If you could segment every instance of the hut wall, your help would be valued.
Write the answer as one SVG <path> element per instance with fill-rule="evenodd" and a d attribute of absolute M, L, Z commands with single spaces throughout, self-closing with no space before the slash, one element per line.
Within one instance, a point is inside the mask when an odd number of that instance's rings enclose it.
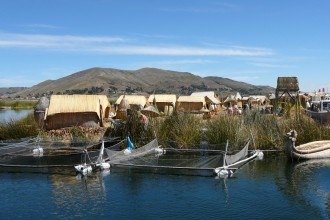
<path fill-rule="evenodd" d="M 188 112 L 201 111 L 203 108 L 203 103 L 186 102 L 182 102 L 178 104 L 178 110 L 183 110 L 184 112 Z"/>
<path fill-rule="evenodd" d="M 164 114 L 168 116 L 173 114 L 174 109 L 172 105 L 165 105 L 164 110 L 164 112 L 163 110 Z"/>
<path fill-rule="evenodd" d="M 167 103 L 163 102 L 157 102 L 156 104 L 157 108 L 159 111 L 160 112 L 164 112 L 165 114 L 165 109 L 167 108 L 168 109 Z"/>
<path fill-rule="evenodd" d="M 61 113 L 53 115 L 47 117 L 46 122 L 45 120 L 46 129 L 50 130 L 53 129 L 58 129 L 66 127 L 79 126 L 91 127 L 100 126 L 100 121 L 97 114 L 95 112 L 87 113 L 89 112 L 85 112 L 83 113 Z"/>
<path fill-rule="evenodd" d="M 120 110 L 122 111 L 119 110 L 117 111 L 116 112 L 116 119 L 122 119 L 123 120 L 127 118 L 127 111 L 125 110 Z"/>

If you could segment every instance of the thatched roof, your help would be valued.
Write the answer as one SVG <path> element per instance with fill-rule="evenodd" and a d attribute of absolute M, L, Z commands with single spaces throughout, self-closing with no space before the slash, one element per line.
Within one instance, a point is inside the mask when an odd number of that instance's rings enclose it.
<path fill-rule="evenodd" d="M 146 107 L 142 110 L 141 109 L 141 113 L 147 116 L 152 117 L 158 117 L 160 114 L 158 110 L 158 109 L 151 105 Z"/>
<path fill-rule="evenodd" d="M 220 104 L 220 100 L 219 99 L 215 97 L 215 93 L 212 91 L 209 91 L 205 92 L 195 92 L 190 95 L 193 96 L 202 96 L 207 97 L 208 100 L 214 104 Z"/>
<path fill-rule="evenodd" d="M 280 91 L 299 91 L 299 87 L 298 78 L 296 77 L 278 77 L 277 84 L 277 90 Z"/>
<path fill-rule="evenodd" d="M 229 102 L 237 101 L 236 97 L 234 96 L 236 95 L 230 95 L 225 99 L 224 103 Z"/>
<path fill-rule="evenodd" d="M 186 102 L 197 103 L 201 103 L 205 104 L 205 97 L 203 96 L 180 96 L 177 101 L 178 102 Z"/>
<path fill-rule="evenodd" d="M 156 103 L 164 102 L 162 103 L 171 103 L 174 107 L 175 105 L 175 101 L 176 103 L 177 98 L 175 94 L 154 94 L 149 96 L 148 101 L 150 103 L 152 103 L 155 97 Z"/>
<path fill-rule="evenodd" d="M 115 105 L 119 105 L 124 96 L 125 96 L 125 97 L 130 105 L 138 105 L 145 106 L 147 102 L 147 101 L 146 97 L 141 95 L 122 95 L 116 100 Z"/>
<path fill-rule="evenodd" d="M 242 98 L 242 97 L 238 91 L 235 96 L 236 101 L 237 100 L 241 100 Z"/>
<path fill-rule="evenodd" d="M 52 115 L 54 115 L 60 113 L 67 113 L 90 112 L 94 112 L 101 118 L 105 116 L 100 116 L 100 108 L 104 109 L 109 108 L 111 107 L 110 103 L 106 95 L 53 95 L 50 97 L 50 101 L 49 106 L 47 111 L 47 115 L 44 116 L 46 117 Z"/>
<path fill-rule="evenodd" d="M 128 99 L 124 96 L 121 100 L 119 105 L 118 108 L 120 110 L 125 110 L 130 109 L 130 107 Z"/>
<path fill-rule="evenodd" d="M 263 103 L 266 99 L 266 96 L 250 96 L 249 99 L 251 101 L 259 101 Z"/>

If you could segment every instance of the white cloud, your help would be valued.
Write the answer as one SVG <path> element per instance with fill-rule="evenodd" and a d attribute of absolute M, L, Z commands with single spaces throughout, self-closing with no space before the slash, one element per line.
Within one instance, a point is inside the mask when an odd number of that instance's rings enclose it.
<path fill-rule="evenodd" d="M 126 38 L 118 37 L 83 36 L 61 35 L 22 34 L 0 33 L 0 47 L 29 48 L 45 48 L 66 51 L 80 51 L 108 54 L 133 55 L 155 55 L 178 56 L 242 56 L 246 57 L 255 56 L 264 56 L 273 55 L 273 50 L 261 48 L 237 47 L 193 47 L 178 45 L 179 46 L 167 45 L 156 46 L 150 45 L 145 46 L 137 45 L 132 45 L 127 43 L 132 43 L 132 40 Z"/>
<path fill-rule="evenodd" d="M 87 36 L 83 36 L 61 35 L 50 35 L 28 34 L 14 34 L 0 33 L 0 46 L 3 47 L 46 47 L 50 48 L 55 47 L 57 48 L 60 47 L 65 50 L 67 46 L 75 47 L 79 47 L 88 44 L 97 44 L 106 43 L 123 42 L 128 40 L 123 38 L 117 37 L 109 37 Z"/>
<path fill-rule="evenodd" d="M 272 55 L 272 51 L 265 49 L 250 49 L 245 50 L 237 49 L 228 49 L 214 48 L 192 47 L 179 47 L 167 46 L 169 47 L 163 46 L 159 47 L 155 46 L 116 46 L 112 47 L 105 47 L 91 48 L 91 51 L 113 54 L 138 55 L 156 55 L 179 56 L 265 56 Z"/>

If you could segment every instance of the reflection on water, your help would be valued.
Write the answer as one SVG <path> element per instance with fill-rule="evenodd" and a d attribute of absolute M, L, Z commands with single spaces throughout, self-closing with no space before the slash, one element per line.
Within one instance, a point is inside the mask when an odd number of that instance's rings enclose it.
<path fill-rule="evenodd" d="M 77 176 L 51 175 L 52 187 L 52 199 L 55 204 L 57 208 L 61 210 L 57 217 L 64 218 L 68 216 L 83 217 L 87 210 L 96 213 L 103 213 L 104 204 L 106 203 L 106 193 L 104 184 L 103 179 L 105 175 L 102 173 L 98 173 L 86 177 L 78 175 Z"/>
<path fill-rule="evenodd" d="M 310 161 L 295 163 L 285 157 L 277 155 L 267 155 L 263 161 L 253 161 L 236 172 L 234 178 L 222 179 L 210 177 L 158 174 L 137 172 L 133 169 L 124 169 L 117 172 L 113 170 L 109 173 L 97 173 L 86 177 L 76 176 L 72 174 L 63 175 L 58 174 L 6 173 L 0 171 L 0 207 L 0 219 L 34 218 L 69 219 L 160 219 L 227 219 L 329 219 L 330 189 L 328 182 L 330 178 L 330 164 L 328 160 Z"/>
<path fill-rule="evenodd" d="M 302 161 L 297 162 L 289 160 L 287 164 L 287 177 L 289 185 L 288 189 L 292 191 L 291 192 L 300 202 L 317 210 L 320 209 L 323 218 L 330 218 L 330 208 L 329 204 L 330 194 L 330 187 L 329 183 L 330 175 L 330 158 L 328 159 L 317 159 Z"/>

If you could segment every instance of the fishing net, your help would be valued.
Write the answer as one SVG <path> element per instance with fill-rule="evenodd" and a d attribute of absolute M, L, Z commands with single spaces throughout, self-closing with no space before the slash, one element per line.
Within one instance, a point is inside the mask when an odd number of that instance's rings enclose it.
<path fill-rule="evenodd" d="M 225 160 L 227 165 L 230 165 L 235 163 L 240 160 L 244 158 L 248 155 L 248 153 L 249 141 L 242 150 L 237 153 L 233 155 L 226 155 Z"/>
<path fill-rule="evenodd" d="M 158 148 L 158 143 L 157 139 L 154 139 L 154 140 L 143 146 L 144 147 L 137 148 L 133 150 L 128 154 L 126 153 L 127 149 L 126 149 L 119 151 L 107 149 L 105 149 L 106 152 L 111 165 L 113 163 L 126 162 L 137 157 L 141 157 L 147 154 L 154 153 L 155 153 L 155 149 Z"/>
<path fill-rule="evenodd" d="M 1 143 L 0 148 L 0 166 L 43 167 L 61 166 L 65 166 L 72 167 L 72 165 L 80 163 L 84 161 L 88 162 L 95 162 L 99 156 L 100 152 L 100 147 L 96 144 L 85 146 L 78 146 L 74 147 L 68 146 L 64 144 L 56 143 L 56 145 L 52 142 L 40 142 L 34 139 L 28 140 L 16 143 Z"/>
<path fill-rule="evenodd" d="M 187 149 L 164 149 L 159 148 L 157 140 L 156 139 L 142 147 L 132 150 L 130 154 L 125 154 L 125 150 L 117 151 L 106 149 L 111 166 L 117 168 L 124 168 L 137 169 L 143 172 L 148 172 L 169 174 L 190 175 L 195 175 L 210 176 L 214 175 L 214 168 L 219 167 L 223 159 L 223 151 L 219 151 L 200 149 L 191 150 Z M 114 172 L 116 169 L 112 169 Z"/>

